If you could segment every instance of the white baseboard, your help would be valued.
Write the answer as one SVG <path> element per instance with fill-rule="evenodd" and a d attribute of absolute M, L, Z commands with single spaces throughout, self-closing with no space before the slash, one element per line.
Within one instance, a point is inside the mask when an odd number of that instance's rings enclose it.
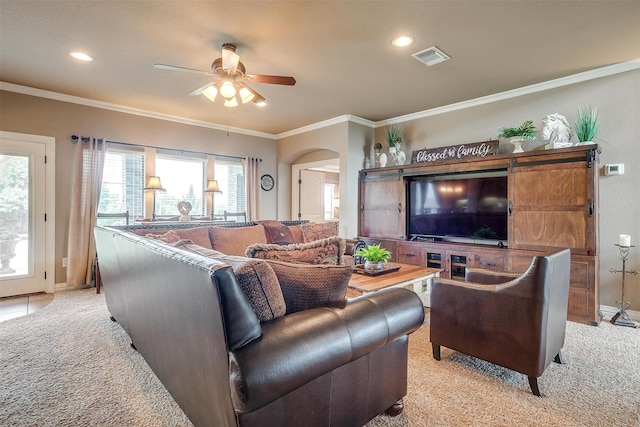
<path fill-rule="evenodd" d="M 601 305 L 600 307 L 603 317 L 610 320 L 615 314 L 619 311 L 617 307 L 614 307 Z M 632 320 L 636 322 L 640 322 L 640 312 L 632 310 L 627 310 L 627 313 Z"/>

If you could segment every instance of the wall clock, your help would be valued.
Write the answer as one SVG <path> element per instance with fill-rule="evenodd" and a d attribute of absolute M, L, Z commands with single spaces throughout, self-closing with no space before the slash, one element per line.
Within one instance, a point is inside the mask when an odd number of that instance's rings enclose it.
<path fill-rule="evenodd" d="M 268 174 L 266 174 L 261 176 L 261 188 L 265 191 L 269 191 L 273 189 L 274 185 L 274 180 L 272 176 Z"/>

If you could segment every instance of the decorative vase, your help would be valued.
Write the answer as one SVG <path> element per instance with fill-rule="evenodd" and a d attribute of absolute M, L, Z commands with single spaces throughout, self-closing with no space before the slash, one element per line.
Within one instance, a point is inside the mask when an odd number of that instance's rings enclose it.
<path fill-rule="evenodd" d="M 402 148 L 401 143 L 396 143 L 396 152 L 395 161 L 396 161 L 395 165 L 402 165 L 405 163 L 406 157 L 405 153 L 403 152 L 401 148 Z"/>
<path fill-rule="evenodd" d="M 525 138 L 521 136 L 517 136 L 509 138 L 509 141 L 514 147 L 513 153 L 519 153 L 524 152 L 522 145 L 525 141 Z"/>
<path fill-rule="evenodd" d="M 364 269 L 367 271 L 373 272 L 382 271 L 384 267 L 384 262 L 382 261 L 372 261 L 366 260 L 364 264 Z"/>
<path fill-rule="evenodd" d="M 387 157 L 385 153 L 381 153 L 379 159 L 379 166 L 381 167 L 385 167 L 387 164 Z"/>
<path fill-rule="evenodd" d="M 374 167 L 376 168 L 380 167 L 380 156 L 381 154 L 379 150 L 376 150 L 375 154 Z"/>

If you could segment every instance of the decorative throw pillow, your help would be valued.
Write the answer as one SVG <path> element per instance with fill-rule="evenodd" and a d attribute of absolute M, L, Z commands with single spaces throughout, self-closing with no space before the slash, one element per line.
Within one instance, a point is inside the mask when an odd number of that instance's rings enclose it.
<path fill-rule="evenodd" d="M 304 243 L 284 245 L 270 244 L 255 244 L 248 246 L 245 252 L 246 256 L 251 258 L 270 259 L 284 261 L 292 263 L 342 265 L 345 246 L 345 240 L 338 236 L 334 236 L 326 239 L 317 240 L 309 243 Z"/>
<path fill-rule="evenodd" d="M 194 244 L 201 246 L 206 248 L 213 249 L 209 235 L 208 227 L 194 227 L 196 228 L 176 229 L 175 232 L 179 235 L 181 239 L 187 239 L 192 240 Z"/>
<path fill-rule="evenodd" d="M 261 323 L 284 316 L 286 307 L 282 292 L 277 278 L 272 268 L 267 262 L 260 260 L 228 255 L 212 249 L 208 249 L 194 244 L 185 244 L 180 247 L 191 252 L 200 254 L 219 261 L 231 266 L 241 288 Z"/>
<path fill-rule="evenodd" d="M 173 243 L 180 242 L 181 238 L 174 230 L 170 230 L 165 233 L 161 234 L 148 233 L 143 236 L 146 238 L 152 239 L 168 243 Z"/>
<path fill-rule="evenodd" d="M 304 239 L 300 225 L 289 225 L 291 226 L 287 226 L 293 238 L 293 242 L 291 243 L 304 243 Z"/>
<path fill-rule="evenodd" d="M 325 239 L 334 236 L 338 236 L 338 222 L 333 221 L 331 222 L 319 223 L 315 223 L 301 224 L 300 228 L 303 236 L 304 242 L 311 242 L 316 240 Z"/>
<path fill-rule="evenodd" d="M 263 221 L 257 221 L 264 227 L 267 243 L 274 244 L 290 244 L 294 243 L 294 239 L 289 228 L 285 225 L 278 221 L 272 220 L 267 220 Z"/>
<path fill-rule="evenodd" d="M 212 248 L 225 254 L 232 255 L 243 256 L 247 247 L 252 244 L 257 243 L 266 243 L 265 231 L 263 225 L 257 225 L 253 226 L 231 227 L 215 226 L 209 227 L 209 236 L 212 244 Z"/>
<path fill-rule="evenodd" d="M 267 260 L 277 277 L 286 303 L 286 314 L 318 307 L 345 300 L 347 287 L 352 273 L 352 268 L 348 266 L 324 265 L 313 265 L 295 264 L 272 260 Z"/>

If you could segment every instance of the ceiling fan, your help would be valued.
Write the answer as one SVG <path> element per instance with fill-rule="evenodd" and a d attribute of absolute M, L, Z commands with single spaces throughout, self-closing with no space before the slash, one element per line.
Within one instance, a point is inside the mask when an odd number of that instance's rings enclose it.
<path fill-rule="evenodd" d="M 194 96 L 203 95 L 213 102 L 219 93 L 224 99 L 224 106 L 233 107 L 252 101 L 258 105 L 266 105 L 266 99 L 247 84 L 249 82 L 294 86 L 296 82 L 295 77 L 252 74 L 246 74 L 246 69 L 239 56 L 236 52 L 236 45 L 226 42 L 222 47 L 222 57 L 214 60 L 209 71 L 162 64 L 154 64 L 154 67 L 161 69 L 196 73 L 215 77 L 213 81 L 195 90 L 188 95 Z"/>

